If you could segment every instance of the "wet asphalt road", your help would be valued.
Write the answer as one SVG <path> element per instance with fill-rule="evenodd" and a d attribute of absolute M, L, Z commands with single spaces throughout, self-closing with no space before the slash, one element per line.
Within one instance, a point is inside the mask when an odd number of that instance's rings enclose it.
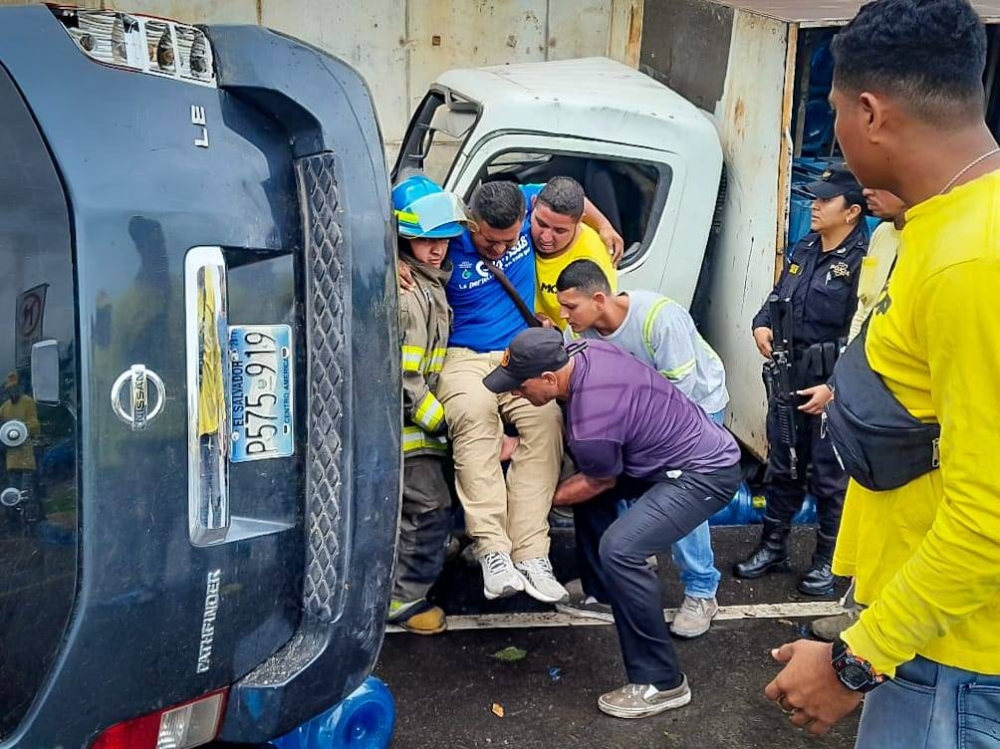
<path fill-rule="evenodd" d="M 808 619 L 747 620 L 716 622 L 708 634 L 694 641 L 675 641 L 682 666 L 689 678 L 694 697 L 689 706 L 644 720 L 626 721 L 603 716 L 596 707 L 597 696 L 626 682 L 615 635 L 611 626 L 461 631 L 427 639 L 407 634 L 388 634 L 376 674 L 388 684 L 396 700 L 398 715 L 393 749 L 564 749 L 678 749 L 802 747 L 852 748 L 858 716 L 847 719 L 828 736 L 817 740 L 792 727 L 782 713 L 762 696 L 762 688 L 778 670 L 769 655 L 770 648 L 803 635 Z M 803 599 L 794 591 L 795 574 L 772 575 L 760 581 L 737 581 L 728 573 L 732 563 L 747 554 L 759 532 L 759 527 L 713 528 L 716 563 L 724 575 L 718 598 L 721 605 L 792 602 Z M 490 613 L 549 610 L 523 596 L 489 604 L 481 599 L 479 570 L 451 563 L 433 594 L 449 613 Z M 574 576 L 570 535 L 555 533 L 552 558 L 561 580 Z M 683 594 L 669 557 L 661 557 L 660 573 L 665 585 L 664 606 L 678 606 Z M 812 549 L 812 529 L 796 529 L 793 539 L 793 567 L 804 569 Z M 526 650 L 524 659 L 509 663 L 491 657 L 509 645 Z M 502 707 L 503 718 L 494 715 L 494 704 Z"/>

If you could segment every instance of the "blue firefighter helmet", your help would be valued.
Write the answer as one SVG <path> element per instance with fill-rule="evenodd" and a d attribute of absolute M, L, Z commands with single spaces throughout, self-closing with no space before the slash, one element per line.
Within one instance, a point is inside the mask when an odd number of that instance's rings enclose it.
<path fill-rule="evenodd" d="M 448 238 L 460 236 L 470 222 L 464 203 L 454 194 L 444 190 L 432 180 L 422 174 L 415 174 L 408 177 L 394 187 L 392 191 L 392 200 L 394 212 L 397 218 L 399 235 L 405 238 Z"/>

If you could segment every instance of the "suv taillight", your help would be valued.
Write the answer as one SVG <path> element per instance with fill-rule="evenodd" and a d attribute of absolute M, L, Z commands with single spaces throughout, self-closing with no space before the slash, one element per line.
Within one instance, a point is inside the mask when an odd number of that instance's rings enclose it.
<path fill-rule="evenodd" d="M 223 689 L 203 696 L 189 702 L 174 706 L 117 724 L 100 734 L 91 749 L 188 749 L 206 744 L 215 738 L 220 727 L 227 691 Z"/>
<path fill-rule="evenodd" d="M 211 45 L 203 32 L 195 27 L 161 19 L 115 11 L 82 9 L 50 4 L 51 10 L 80 50 L 90 58 L 103 64 L 202 85 L 215 87 L 216 83 Z"/>

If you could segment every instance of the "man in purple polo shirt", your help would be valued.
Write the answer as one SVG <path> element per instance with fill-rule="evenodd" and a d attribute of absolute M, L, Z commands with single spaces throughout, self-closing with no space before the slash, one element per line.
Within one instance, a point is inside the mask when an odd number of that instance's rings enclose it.
<path fill-rule="evenodd" d="M 739 448 L 731 435 L 655 370 L 617 347 L 600 341 L 581 341 L 565 346 L 558 330 L 533 328 L 517 335 L 500 363 L 483 381 L 491 392 L 511 392 L 540 407 L 554 400 L 565 401 L 567 443 L 580 472 L 559 483 L 553 505 L 576 505 L 575 518 L 600 544 L 596 570 L 610 599 L 629 683 L 598 698 L 598 709 L 617 718 L 643 718 L 689 703 L 691 695 L 686 676 L 680 671 L 661 607 L 661 585 L 645 559 L 664 551 L 730 502 L 740 481 Z M 637 497 L 635 507 L 618 518 L 617 500 Z"/>

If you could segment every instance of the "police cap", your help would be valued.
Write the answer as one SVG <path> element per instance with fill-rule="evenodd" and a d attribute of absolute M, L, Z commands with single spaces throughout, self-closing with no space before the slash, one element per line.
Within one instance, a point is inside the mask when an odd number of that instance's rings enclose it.
<path fill-rule="evenodd" d="M 806 184 L 805 189 L 816 198 L 827 199 L 843 195 L 849 204 L 856 204 L 865 205 L 865 200 L 863 194 L 863 188 L 844 163 L 827 169 L 819 180 Z"/>

